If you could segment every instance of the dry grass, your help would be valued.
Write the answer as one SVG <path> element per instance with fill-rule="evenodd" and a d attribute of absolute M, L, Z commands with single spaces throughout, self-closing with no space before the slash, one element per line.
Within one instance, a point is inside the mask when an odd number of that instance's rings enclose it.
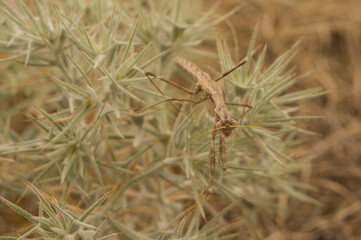
<path fill-rule="evenodd" d="M 250 1 L 228 0 L 222 6 L 226 10 L 242 3 L 244 5 L 240 13 L 233 17 L 231 21 L 237 34 L 240 50 L 244 52 L 248 44 L 248 40 L 256 22 L 260 22 L 260 31 L 258 35 L 258 43 L 267 43 L 269 55 L 273 59 L 296 42 L 301 39 L 298 55 L 293 63 L 300 73 L 312 71 L 310 76 L 296 87 L 303 89 L 312 86 L 321 86 L 329 92 L 326 96 L 317 99 L 303 102 L 301 110 L 307 113 L 324 115 L 324 119 L 307 122 L 307 128 L 319 133 L 320 137 L 307 137 L 306 142 L 302 148 L 298 149 L 301 154 L 315 154 L 317 159 L 303 169 L 300 175 L 301 181 L 318 187 L 319 192 L 310 194 L 323 203 L 322 207 L 287 199 L 279 199 L 280 206 L 288 206 L 290 210 L 289 214 L 278 214 L 276 218 L 264 220 L 264 230 L 269 239 L 361 239 L 361 190 L 360 186 L 361 178 L 361 105 L 361 69 L 359 63 L 361 56 L 361 0 L 303 0 L 254 0 Z M 225 38 L 231 39 L 230 28 L 224 24 Z"/>

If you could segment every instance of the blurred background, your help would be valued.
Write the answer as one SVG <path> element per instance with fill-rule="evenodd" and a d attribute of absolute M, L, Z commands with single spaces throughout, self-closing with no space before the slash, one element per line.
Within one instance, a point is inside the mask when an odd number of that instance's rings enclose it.
<path fill-rule="evenodd" d="M 321 119 L 304 122 L 306 128 L 320 134 L 316 136 L 305 136 L 306 143 L 298 150 L 300 154 L 312 154 L 316 156 L 314 161 L 305 167 L 299 175 L 302 182 L 316 186 L 319 190 L 309 195 L 323 203 L 321 207 L 289 199 L 280 200 L 287 202 L 289 213 L 280 214 L 274 222 L 264 222 L 264 230 L 269 239 L 361 239 L 361 118 L 360 114 L 361 94 L 361 70 L 360 66 L 361 54 L 361 1 L 357 0 L 252 0 L 247 1 L 233 0 L 223 1 L 222 11 L 227 11 L 239 5 L 243 6 L 239 13 L 230 18 L 230 22 L 237 36 L 240 53 L 246 52 L 250 36 L 256 23 L 260 22 L 260 29 L 257 38 L 257 44 L 268 44 L 268 57 L 273 60 L 284 51 L 300 40 L 299 51 L 291 65 L 296 67 L 299 73 L 310 73 L 305 80 L 300 82 L 296 87 L 302 89 L 309 87 L 320 86 L 326 90 L 327 94 L 322 97 L 302 102 L 301 109 L 304 113 L 325 116 Z M 232 39 L 230 24 L 222 24 L 221 29 L 225 38 Z"/>

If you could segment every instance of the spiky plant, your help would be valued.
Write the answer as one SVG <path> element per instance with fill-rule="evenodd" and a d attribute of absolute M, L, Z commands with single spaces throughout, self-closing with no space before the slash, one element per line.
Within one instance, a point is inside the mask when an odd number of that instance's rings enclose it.
<path fill-rule="evenodd" d="M 38 216 L 35 216 L 13 203 L 0 196 L 0 200 L 19 214 L 34 224 L 26 233 L 17 237 L 5 237 L 0 239 L 26 239 L 36 233 L 40 234 L 43 239 L 94 239 L 101 229 L 85 222 L 89 216 L 93 213 L 95 209 L 107 199 L 111 193 L 108 193 L 103 196 L 94 203 L 85 211 L 81 215 L 77 213 L 78 211 L 76 207 L 64 206 L 59 203 L 54 196 L 50 196 L 42 192 L 30 183 L 27 184 L 39 200 L 39 211 Z M 112 234 L 96 239 L 108 239 L 119 234 Z"/>
<path fill-rule="evenodd" d="M 217 167 L 215 184 L 210 195 L 205 198 L 202 192 L 207 184 L 208 172 L 208 137 L 213 124 L 213 117 L 206 108 L 185 104 L 177 105 L 182 111 L 178 112 L 166 104 L 142 113 L 130 119 L 117 121 L 117 119 L 145 106 L 180 93 L 161 83 L 165 96 L 156 91 L 144 75 L 144 71 L 152 71 L 160 75 L 169 73 L 173 65 L 171 60 L 176 54 L 195 53 L 196 46 L 210 37 L 211 27 L 235 11 L 217 20 L 212 20 L 212 11 L 202 15 L 188 12 L 187 1 L 129 1 L 119 4 L 108 1 L 64 1 L 55 3 L 47 1 L 20 1 L 15 3 L 1 0 L 0 46 L 3 86 L 0 95 L 9 104 L 1 114 L 1 164 L 15 168 L 17 174 L 2 176 L 2 195 L 7 198 L 12 194 L 25 195 L 26 191 L 17 181 L 26 179 L 34 184 L 41 184 L 50 192 L 60 185 L 62 195 L 47 199 L 30 184 L 39 199 L 39 217 L 35 218 L 3 197 L 2 201 L 36 225 L 20 238 L 41 237 L 45 239 L 104 239 L 119 232 L 128 239 L 228 239 L 243 234 L 231 227 L 223 231 L 222 226 L 238 221 L 247 224 L 246 234 L 258 238 L 262 237 L 257 228 L 257 212 L 275 209 L 274 200 L 280 192 L 308 201 L 315 202 L 298 190 L 303 187 L 289 175 L 299 169 L 300 160 L 296 163 L 286 154 L 297 142 L 297 133 L 306 131 L 295 126 L 295 120 L 309 118 L 293 115 L 296 109 L 294 102 L 321 94 L 319 89 L 283 94 L 297 80 L 287 66 L 295 53 L 295 49 L 289 50 L 267 68 L 263 64 L 266 48 L 257 57 L 253 56 L 256 30 L 251 40 L 246 65 L 225 78 L 224 84 L 227 100 L 253 105 L 253 109 L 239 121 L 242 126 L 227 140 L 229 168 L 225 174 Z M 97 213 L 87 231 L 95 231 L 91 226 L 99 226 L 108 215 L 110 220 L 103 225 L 99 234 L 84 234 L 85 224 L 65 207 L 69 196 L 79 196 L 83 207 L 88 207 L 108 190 L 113 190 L 114 194 Z M 227 71 L 235 64 L 226 45 L 218 40 L 218 53 L 222 68 Z M 19 109 L 30 122 L 20 127 L 10 124 L 18 115 Z M 232 107 L 232 116 L 240 116 L 245 109 Z"/>

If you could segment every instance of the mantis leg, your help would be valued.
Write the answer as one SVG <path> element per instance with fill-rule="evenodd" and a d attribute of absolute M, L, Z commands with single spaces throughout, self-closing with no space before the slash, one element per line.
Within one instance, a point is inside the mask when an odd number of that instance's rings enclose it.
<path fill-rule="evenodd" d="M 215 124 L 213 129 L 210 141 L 210 145 L 209 162 L 209 185 L 212 185 L 214 180 L 215 170 L 215 148 L 214 143 L 216 135 L 218 130 L 214 130 L 216 129 L 216 124 Z"/>
<path fill-rule="evenodd" d="M 213 130 L 211 135 L 210 144 L 209 165 L 209 172 L 210 170 L 209 177 L 209 187 L 213 184 L 215 173 L 215 148 L 214 143 L 218 130 L 217 123 L 219 120 L 220 119 L 218 115 L 217 115 L 215 119 L 215 124 L 214 122 Z"/>
<path fill-rule="evenodd" d="M 245 59 L 240 62 L 234 67 L 222 74 L 221 76 L 214 80 L 216 82 L 220 80 L 228 75 L 238 68 L 245 64 L 246 62 L 247 64 L 247 60 Z M 252 56 L 260 49 L 261 45 L 256 48 L 255 48 L 251 54 Z"/>
<path fill-rule="evenodd" d="M 129 118 L 138 114 L 154 107 L 162 103 L 166 102 L 179 101 L 183 101 L 190 102 L 194 104 L 197 104 L 201 102 L 201 101 L 191 100 L 193 99 L 181 98 L 167 98 L 169 99 L 165 99 L 151 105 L 137 111 L 127 116 L 121 117 L 116 119 L 119 119 L 117 120 L 125 119 Z M 201 100 L 204 101 L 203 99 Z"/>
<path fill-rule="evenodd" d="M 226 149 L 225 137 L 223 132 L 221 131 L 220 132 L 219 152 L 220 156 L 219 161 L 220 165 L 224 172 L 227 168 Z"/>
<path fill-rule="evenodd" d="M 185 88 L 182 86 L 164 78 L 158 77 L 157 76 L 157 75 L 150 72 L 145 72 L 145 74 L 147 77 L 156 88 L 161 92 L 161 91 L 156 84 L 152 81 L 150 77 L 152 77 L 159 80 L 167 83 L 182 90 L 183 91 L 191 95 L 194 95 L 200 92 L 201 89 L 198 88 L 194 91 L 188 90 L 190 89 Z"/>
<path fill-rule="evenodd" d="M 216 82 L 227 76 L 227 75 L 231 73 L 235 70 L 243 65 L 247 62 L 247 60 L 243 60 L 234 67 L 221 75 L 221 76 L 214 80 Z"/>
<path fill-rule="evenodd" d="M 228 105 L 238 106 L 247 107 L 248 109 L 252 109 L 253 107 L 247 104 L 234 103 L 228 102 L 224 102 Z"/>
<path fill-rule="evenodd" d="M 157 90 L 164 96 L 165 96 L 165 95 L 161 89 L 156 85 L 150 77 L 151 76 L 155 76 L 155 75 L 148 72 L 145 72 L 145 74 L 148 79 Z M 182 111 L 170 101 L 169 103 L 179 112 Z"/>
<path fill-rule="evenodd" d="M 237 117 L 237 121 L 238 121 L 250 111 L 253 107 L 250 105 L 246 104 L 242 104 L 236 103 L 226 102 L 227 105 L 238 106 L 245 107 L 249 108 L 238 118 Z"/>

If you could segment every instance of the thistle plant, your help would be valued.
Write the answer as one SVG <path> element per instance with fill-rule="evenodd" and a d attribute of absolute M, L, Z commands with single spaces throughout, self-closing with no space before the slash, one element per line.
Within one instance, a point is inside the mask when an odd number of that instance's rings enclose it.
<path fill-rule="evenodd" d="M 224 85 L 227 100 L 248 104 L 254 107 L 240 121 L 240 126 L 227 141 L 229 168 L 225 174 L 217 167 L 214 186 L 207 195 L 203 195 L 208 177 L 208 136 L 213 125 L 213 117 L 206 108 L 185 103 L 177 104 L 178 112 L 168 103 L 141 113 L 131 119 L 117 120 L 141 108 L 180 93 L 164 83 L 159 85 L 164 95 L 157 92 L 144 75 L 145 70 L 155 72 L 159 75 L 169 74 L 173 66 L 172 60 L 177 54 L 204 53 L 193 49 L 205 40 L 210 40 L 212 27 L 232 14 L 235 10 L 216 20 L 212 17 L 216 7 L 202 16 L 186 11 L 189 1 L 130 1 L 119 4 L 107 1 L 64 1 L 57 3 L 46 1 L 21 1 L 13 3 L 0 0 L 0 30 L 2 34 L 0 44 L 2 85 L 1 98 L 10 104 L 1 114 L 1 164 L 16 168 L 17 174 L 1 176 L 1 201 L 35 224 L 33 228 L 19 237 L 23 239 L 43 238 L 48 239 L 96 239 L 117 238 L 119 232 L 127 239 L 229 239 L 241 233 L 230 227 L 223 231 L 222 227 L 237 219 L 247 225 L 246 233 L 255 238 L 263 237 L 257 229 L 257 214 L 262 211 L 275 209 L 274 200 L 281 193 L 312 202 L 316 202 L 299 190 L 306 188 L 291 177 L 290 173 L 297 171 L 303 159 L 294 160 L 287 154 L 297 143 L 298 133 L 310 133 L 296 126 L 294 121 L 313 117 L 293 115 L 297 109 L 293 103 L 322 94 L 319 88 L 290 93 L 284 93 L 298 80 L 287 66 L 296 52 L 294 47 L 282 55 L 268 69 L 263 63 L 266 53 L 266 47 L 258 54 L 254 54 L 256 31 L 251 39 L 247 57 L 247 64 L 225 78 Z M 28 192 L 18 181 L 26 179 L 39 200 L 39 217 L 34 217 L 7 199 L 16 192 L 20 198 Z M 95 206 L 99 206 L 90 223 L 67 207 L 67 202 L 73 194 L 80 197 L 86 213 L 95 212 Z M 220 38 L 217 42 L 219 60 L 223 70 L 227 71 L 236 65 L 227 46 Z M 20 110 L 29 122 L 17 130 L 10 124 Z M 59 184 L 62 190 L 60 196 L 46 197 L 34 185 L 41 183 L 50 194 Z M 232 107 L 232 116 L 241 116 L 245 109 Z M 111 189 L 114 194 L 100 207 L 102 203 Z"/>

